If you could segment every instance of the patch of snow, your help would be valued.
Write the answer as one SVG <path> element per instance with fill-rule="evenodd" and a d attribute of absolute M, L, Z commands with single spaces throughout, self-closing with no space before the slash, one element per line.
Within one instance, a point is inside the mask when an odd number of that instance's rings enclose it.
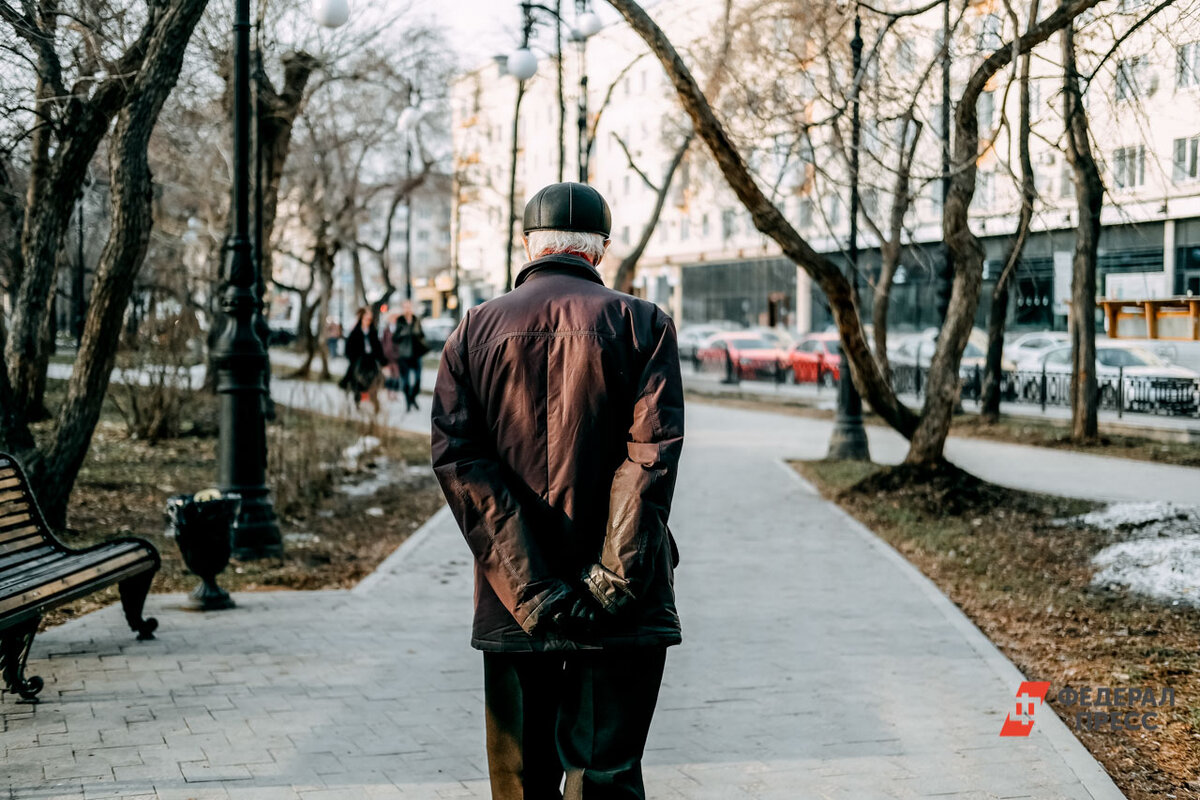
<path fill-rule="evenodd" d="M 1059 521 L 1064 524 L 1071 523 L 1108 531 L 1118 531 L 1134 534 L 1141 538 L 1182 535 L 1200 530 L 1200 507 L 1182 505 L 1166 502 L 1127 502 L 1112 504 L 1100 510 Z"/>
<path fill-rule="evenodd" d="M 359 460 L 368 453 L 378 448 L 381 444 L 381 440 L 374 436 L 366 435 L 361 437 L 342 451 L 342 459 L 345 466 L 350 470 L 357 470 L 359 466 Z"/>
<path fill-rule="evenodd" d="M 1116 534 L 1120 541 L 1103 548 L 1091 561 L 1099 569 L 1092 579 L 1093 586 L 1120 585 L 1135 593 L 1172 603 L 1186 603 L 1200 607 L 1200 507 L 1163 502 L 1113 503 L 1105 508 L 1059 522 L 1083 525 Z"/>
<path fill-rule="evenodd" d="M 315 534 L 306 532 L 292 532 L 283 535 L 285 542 L 296 544 L 316 543 L 320 540 L 319 536 Z"/>
<path fill-rule="evenodd" d="M 1139 538 L 1111 545 L 1100 551 L 1093 559 L 1093 564 L 1102 568 L 1092 579 L 1096 585 L 1116 584 L 1127 587 L 1134 592 L 1169 602 L 1183 602 L 1200 607 L 1200 535 L 1192 534 L 1174 537 Z"/>
<path fill-rule="evenodd" d="M 379 518 L 384 516 L 385 514 L 384 510 L 380 507 L 369 507 L 365 512 L 368 516 L 375 517 Z"/>

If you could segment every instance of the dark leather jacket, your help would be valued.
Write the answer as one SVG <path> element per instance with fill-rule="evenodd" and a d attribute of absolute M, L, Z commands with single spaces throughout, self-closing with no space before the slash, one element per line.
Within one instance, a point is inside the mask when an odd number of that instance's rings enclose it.
<path fill-rule="evenodd" d="M 476 559 L 474 646 L 484 650 L 513 651 L 674 644 L 681 640 L 672 581 L 678 554 L 667 525 L 683 438 L 683 395 L 674 324 L 656 305 L 604 287 L 598 272 L 581 257 L 557 254 L 531 262 L 520 271 L 513 291 L 469 310 L 446 344 L 435 388 L 432 415 L 432 462 L 446 499 Z M 558 578 L 592 593 L 606 609 L 595 634 L 570 641 L 556 633 L 527 632 Z"/>

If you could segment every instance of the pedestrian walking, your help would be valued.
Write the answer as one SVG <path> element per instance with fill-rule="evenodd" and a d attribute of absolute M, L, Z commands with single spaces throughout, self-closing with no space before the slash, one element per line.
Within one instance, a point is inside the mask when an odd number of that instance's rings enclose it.
<path fill-rule="evenodd" d="M 645 798 L 641 761 L 664 670 L 666 648 L 682 640 L 672 584 L 679 554 L 667 525 L 683 438 L 683 394 L 674 322 L 654 304 L 605 287 L 597 268 L 607 246 L 612 223 L 608 206 L 597 190 L 579 183 L 557 183 L 540 190 L 527 204 L 524 216 L 525 245 L 530 261 L 519 270 L 512 291 L 469 310 L 445 345 L 432 404 L 432 450 L 435 473 L 475 559 L 475 608 L 472 645 L 483 652 L 488 765 L 493 799 L 563 797 L 573 800 Z"/>
<path fill-rule="evenodd" d="M 339 385 L 351 394 L 356 409 L 362 400 L 370 399 L 377 415 L 381 409 L 378 393 L 383 381 L 381 369 L 385 362 L 381 343 L 374 324 L 374 316 L 370 308 L 365 307 L 356 310 L 356 325 L 345 338 L 345 354 L 349 362 L 346 373 Z"/>
<path fill-rule="evenodd" d="M 328 354 L 330 361 L 338 356 L 338 348 L 343 336 L 343 331 L 341 323 L 331 316 L 326 320 L 325 333 L 325 337 Z"/>
<path fill-rule="evenodd" d="M 396 352 L 401 386 L 406 402 L 406 411 L 420 409 L 417 398 L 420 391 L 421 359 L 429 350 L 425 335 L 422 329 L 420 318 L 414 314 L 412 301 L 404 300 L 391 332 L 391 339 Z"/>
<path fill-rule="evenodd" d="M 401 387 L 400 368 L 400 360 L 393 334 L 396 321 L 399 317 L 399 313 L 392 313 L 384 323 L 384 331 L 381 337 L 381 345 L 384 355 L 385 362 L 384 373 L 384 386 L 389 402 L 394 402 L 397 398 Z"/>

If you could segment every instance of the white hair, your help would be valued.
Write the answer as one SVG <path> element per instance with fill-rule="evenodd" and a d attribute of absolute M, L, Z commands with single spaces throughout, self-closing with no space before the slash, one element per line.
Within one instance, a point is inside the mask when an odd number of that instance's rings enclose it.
<path fill-rule="evenodd" d="M 529 254 L 534 259 L 557 253 L 572 253 L 586 256 L 594 263 L 599 263 L 605 252 L 605 238 L 600 234 L 558 230 L 536 230 L 528 233 L 526 237 Z"/>

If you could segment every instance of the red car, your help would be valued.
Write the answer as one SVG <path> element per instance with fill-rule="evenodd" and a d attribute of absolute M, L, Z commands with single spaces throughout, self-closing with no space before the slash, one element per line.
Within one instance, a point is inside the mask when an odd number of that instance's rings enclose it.
<path fill-rule="evenodd" d="M 706 371 L 726 374 L 730 359 L 736 370 L 738 378 L 747 380 L 762 379 L 777 380 L 786 374 L 789 364 L 788 353 L 774 343 L 754 332 L 729 332 L 716 334 L 708 338 L 697 351 L 697 357 Z"/>
<path fill-rule="evenodd" d="M 792 372 L 796 383 L 816 383 L 823 386 L 832 386 L 837 384 L 840 374 L 840 342 L 837 333 L 816 333 L 805 336 L 790 352 Z"/>

